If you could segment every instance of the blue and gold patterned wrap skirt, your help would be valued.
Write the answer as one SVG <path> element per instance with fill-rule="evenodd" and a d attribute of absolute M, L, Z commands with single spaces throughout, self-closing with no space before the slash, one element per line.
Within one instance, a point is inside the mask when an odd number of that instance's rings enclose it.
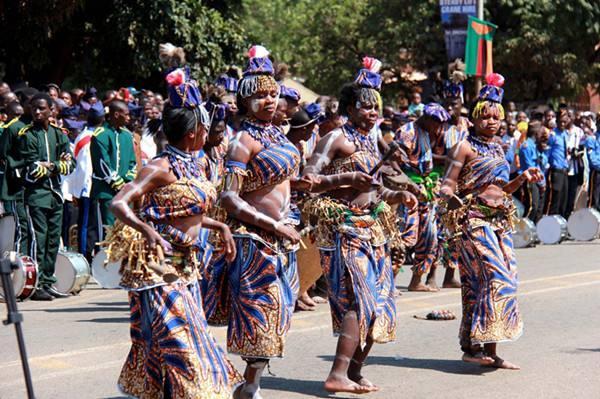
<path fill-rule="evenodd" d="M 365 345 L 368 337 L 377 343 L 386 343 L 396 340 L 396 307 L 394 297 L 395 286 L 390 253 L 392 243 L 401 241 L 396 225 L 395 214 L 384 201 L 369 209 L 352 209 L 332 199 L 322 197 L 308 201 L 304 206 L 303 210 L 306 220 L 316 221 L 317 226 L 314 232 L 317 244 L 320 250 L 322 268 L 328 281 L 328 293 L 334 334 L 340 334 L 344 317 L 350 311 L 356 311 L 358 318 L 361 348 Z"/>
<path fill-rule="evenodd" d="M 512 238 L 511 214 L 515 211 L 509 198 L 499 207 L 486 206 L 481 200 L 475 198 L 465 204 L 463 208 L 442 217 L 444 225 L 454 236 L 454 246 L 458 252 L 462 289 L 462 320 L 459 335 L 461 348 L 466 351 L 473 345 L 517 340 L 523 332 L 523 324 L 516 296 L 518 283 L 518 276 Z"/>
<path fill-rule="evenodd" d="M 228 351 L 246 358 L 258 358 L 263 359 L 283 357 L 284 353 L 286 336 L 290 326 L 299 287 L 296 256 L 296 249 L 285 245 L 270 233 L 234 221 L 230 221 L 234 238 L 236 243 L 237 255 L 233 263 L 227 264 L 222 253 L 214 253 L 210 273 L 203 282 L 204 300 L 210 324 L 228 325 L 227 341 Z"/>

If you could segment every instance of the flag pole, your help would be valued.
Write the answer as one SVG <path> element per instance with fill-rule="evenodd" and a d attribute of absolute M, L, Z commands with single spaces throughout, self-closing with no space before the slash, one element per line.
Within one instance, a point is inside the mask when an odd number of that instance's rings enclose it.
<path fill-rule="evenodd" d="M 484 18 L 484 1 L 486 0 L 477 0 L 477 18 L 481 20 L 485 19 Z M 482 86 L 483 77 L 476 77 L 475 82 L 475 97 L 477 97 Z"/>

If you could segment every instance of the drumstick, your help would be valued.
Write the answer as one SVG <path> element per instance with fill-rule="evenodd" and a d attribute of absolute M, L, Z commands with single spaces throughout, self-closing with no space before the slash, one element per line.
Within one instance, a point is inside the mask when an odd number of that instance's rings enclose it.
<path fill-rule="evenodd" d="M 369 173 L 369 175 L 374 176 L 375 174 L 383 165 L 386 162 L 392 157 L 392 155 L 400 149 L 400 145 L 395 141 L 392 141 L 389 145 L 387 151 L 379 162 Z"/>

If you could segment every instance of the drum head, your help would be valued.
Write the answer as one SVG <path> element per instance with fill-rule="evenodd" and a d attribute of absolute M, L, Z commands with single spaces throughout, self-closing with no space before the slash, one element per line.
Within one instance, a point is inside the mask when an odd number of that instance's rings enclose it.
<path fill-rule="evenodd" d="M 17 257 L 16 262 L 18 263 L 19 267 L 11 273 L 11 275 L 15 297 L 18 298 L 22 293 L 26 283 L 26 274 L 25 276 L 26 271 L 23 262 L 20 257 Z M 4 298 L 4 290 L 2 284 L 0 284 L 0 298 Z"/>
<path fill-rule="evenodd" d="M 54 274 L 57 280 L 57 281 L 53 286 L 57 291 L 61 293 L 66 294 L 70 293 L 76 278 L 76 271 L 71 262 L 68 256 L 63 253 L 58 252 L 55 268 L 55 272 Z"/>
<path fill-rule="evenodd" d="M 540 240 L 545 244 L 556 244 L 560 242 L 564 237 L 566 223 L 562 217 L 558 215 L 547 215 L 540 220 L 537 225 L 537 234 Z"/>
<path fill-rule="evenodd" d="M 520 218 L 515 224 L 515 232 L 513 235 L 513 242 L 515 248 L 525 248 L 530 246 L 534 244 L 537 238 L 536 229 L 535 225 L 530 219 L 524 218 Z"/>
<path fill-rule="evenodd" d="M 107 257 L 106 252 L 102 249 L 94 258 L 92 262 L 92 276 L 102 288 L 111 289 L 120 288 L 119 283 L 120 285 L 121 276 L 119 272 L 120 266 L 118 262 L 108 264 L 104 266 L 105 261 Z"/>
<path fill-rule="evenodd" d="M 584 208 L 586 209 L 581 209 L 575 212 L 569 217 L 568 224 L 568 230 L 570 235 L 577 241 L 590 241 L 598 237 L 600 230 L 600 213 L 594 209 L 590 208 Z"/>

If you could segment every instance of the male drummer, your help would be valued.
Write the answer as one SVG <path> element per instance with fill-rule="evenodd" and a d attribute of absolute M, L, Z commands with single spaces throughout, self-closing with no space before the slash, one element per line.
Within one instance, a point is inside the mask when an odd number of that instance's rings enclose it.
<path fill-rule="evenodd" d="M 22 255 L 29 255 L 32 251 L 30 238 L 31 234 L 23 196 L 23 186 L 19 172 L 22 165 L 16 145 L 18 132 L 31 123 L 30 100 L 38 91 L 33 88 L 23 88 L 17 92 L 18 99 L 23 108 L 23 114 L 10 120 L 5 125 L 0 140 L 0 200 L 4 202 L 7 212 L 10 208 L 15 217 L 16 228 L 15 235 L 15 250 Z"/>
<path fill-rule="evenodd" d="M 31 300 L 49 300 L 66 296 L 58 292 L 52 287 L 56 280 L 54 276 L 55 264 L 59 247 L 62 227 L 63 205 L 60 176 L 67 175 L 73 171 L 75 164 L 71 151 L 67 133 L 57 126 L 50 123 L 53 101 L 47 93 L 38 93 L 32 98 L 30 103 L 32 122 L 21 129 L 18 133 L 16 144 L 22 167 L 21 174 L 24 178 L 25 190 L 24 197 L 33 232 L 35 255 L 39 268 L 37 289 Z"/>

